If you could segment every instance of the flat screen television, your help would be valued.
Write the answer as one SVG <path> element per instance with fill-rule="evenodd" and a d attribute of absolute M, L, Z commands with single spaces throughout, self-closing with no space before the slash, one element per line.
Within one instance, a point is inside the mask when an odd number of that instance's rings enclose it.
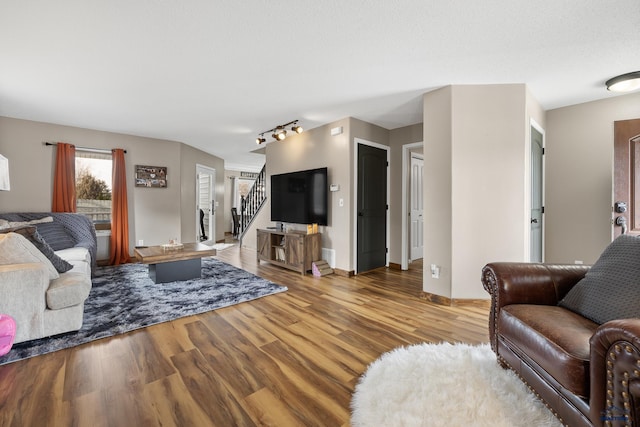
<path fill-rule="evenodd" d="M 320 225 L 328 225 L 328 189 L 327 168 L 321 168 L 274 175 L 271 176 L 271 221 L 300 224 L 309 224 L 316 223 Z"/>

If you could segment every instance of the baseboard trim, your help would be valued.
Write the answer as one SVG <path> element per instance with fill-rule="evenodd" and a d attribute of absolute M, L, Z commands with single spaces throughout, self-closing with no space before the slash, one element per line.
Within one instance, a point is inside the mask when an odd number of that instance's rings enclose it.
<path fill-rule="evenodd" d="M 389 268 L 395 270 L 402 270 L 401 265 L 402 264 L 394 263 L 390 262 L 389 264 Z"/>
<path fill-rule="evenodd" d="M 438 305 L 449 306 L 457 306 L 462 307 L 467 306 L 471 306 L 483 308 L 490 308 L 490 299 L 453 299 L 446 297 L 426 292 L 422 292 L 421 298 Z"/>
<path fill-rule="evenodd" d="M 344 277 L 352 277 L 354 276 L 354 272 L 353 270 L 349 271 L 344 270 L 335 268 L 337 269 L 334 269 L 334 274 Z"/>

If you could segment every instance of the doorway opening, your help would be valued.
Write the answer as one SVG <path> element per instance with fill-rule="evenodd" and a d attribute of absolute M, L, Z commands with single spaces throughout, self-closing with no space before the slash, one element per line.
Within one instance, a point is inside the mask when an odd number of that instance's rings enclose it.
<path fill-rule="evenodd" d="M 543 262 L 544 258 L 544 130 L 533 120 L 531 120 L 530 135 L 530 154 L 531 158 L 530 163 L 531 167 L 530 176 L 531 182 L 530 193 L 531 197 L 530 202 L 530 249 L 529 257 L 531 262 Z"/>
<path fill-rule="evenodd" d="M 419 231 L 415 229 L 415 226 L 423 227 L 423 216 L 420 218 L 421 212 L 414 212 L 414 216 L 419 222 L 414 225 L 414 230 L 417 234 L 412 239 L 412 226 L 411 209 L 412 205 L 421 207 L 423 212 L 424 204 L 422 200 L 423 194 L 423 174 L 422 169 L 414 171 L 421 175 L 418 182 L 412 183 L 412 157 L 419 159 L 424 163 L 424 146 L 423 142 L 403 144 L 402 149 L 402 206 L 401 237 L 401 270 L 409 270 L 411 261 L 416 261 L 423 258 L 424 247 L 423 246 L 423 228 Z M 423 249 L 415 249 L 413 256 L 411 253 L 411 246 L 415 243 Z M 417 263 L 413 263 L 410 267 L 423 268 Z M 416 199 L 420 196 L 420 200 Z"/>
<path fill-rule="evenodd" d="M 196 226 L 196 241 L 208 244 L 215 244 L 215 223 L 216 205 L 215 196 L 216 170 L 212 168 L 198 164 L 196 167 Z"/>

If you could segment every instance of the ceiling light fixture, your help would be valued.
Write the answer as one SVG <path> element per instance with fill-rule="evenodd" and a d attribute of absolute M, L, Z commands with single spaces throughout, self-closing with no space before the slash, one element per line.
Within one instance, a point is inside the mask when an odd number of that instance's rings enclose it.
<path fill-rule="evenodd" d="M 267 141 L 266 140 L 263 135 L 271 133 L 271 136 L 274 140 L 281 141 L 285 139 L 287 135 L 286 127 L 292 125 L 291 130 L 299 134 L 303 132 L 303 128 L 297 124 L 299 120 L 294 120 L 285 124 L 277 126 L 273 128 L 260 133 L 258 138 L 256 138 L 256 143 L 259 145 Z"/>
<path fill-rule="evenodd" d="M 636 90 L 640 88 L 640 71 L 636 71 L 620 75 L 610 79 L 606 82 L 606 86 L 609 91 L 620 92 L 628 92 Z"/>

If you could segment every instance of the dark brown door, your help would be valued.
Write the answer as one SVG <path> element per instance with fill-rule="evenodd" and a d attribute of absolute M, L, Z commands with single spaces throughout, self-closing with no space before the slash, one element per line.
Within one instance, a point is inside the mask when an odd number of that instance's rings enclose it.
<path fill-rule="evenodd" d="M 357 218 L 357 273 L 362 272 L 385 266 L 387 249 L 386 239 L 387 191 L 387 154 L 385 150 L 362 144 L 358 144 Z"/>
<path fill-rule="evenodd" d="M 624 232 L 633 235 L 640 235 L 640 119 L 631 119 L 633 120 L 615 121 L 614 127 L 614 233 L 616 237 Z"/>

